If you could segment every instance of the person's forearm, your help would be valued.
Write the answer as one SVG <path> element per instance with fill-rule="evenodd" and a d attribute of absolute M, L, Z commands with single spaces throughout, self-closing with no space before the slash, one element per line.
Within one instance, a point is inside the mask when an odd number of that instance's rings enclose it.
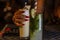
<path fill-rule="evenodd" d="M 44 1 L 45 0 L 37 0 L 37 13 L 39 13 L 43 11 Z"/>

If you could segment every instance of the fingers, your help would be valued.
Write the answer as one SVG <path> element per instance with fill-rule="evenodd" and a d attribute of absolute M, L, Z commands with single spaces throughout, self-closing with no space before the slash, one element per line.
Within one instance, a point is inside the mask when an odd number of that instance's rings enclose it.
<path fill-rule="evenodd" d="M 17 26 L 21 26 L 21 28 L 24 24 L 16 22 L 15 23 Z"/>
<path fill-rule="evenodd" d="M 23 26 L 24 19 L 23 18 L 21 19 L 14 19 L 14 23 L 18 26 Z"/>
<path fill-rule="evenodd" d="M 14 18 L 18 19 L 22 19 L 25 18 L 25 15 L 15 15 Z"/>
<path fill-rule="evenodd" d="M 21 20 L 16 20 L 15 23 L 16 25 L 16 23 L 21 24 L 24 22 Z"/>
<path fill-rule="evenodd" d="M 15 25 L 16 24 L 18 26 L 23 26 L 24 25 L 23 22 L 28 21 L 27 17 L 28 18 L 30 17 L 28 16 L 23 15 L 24 11 L 17 11 L 14 15 L 12 19 Z"/>
<path fill-rule="evenodd" d="M 17 16 L 19 15 L 13 17 L 13 19 L 14 24 L 16 24 L 18 26 L 23 26 L 23 24 L 22 24 L 24 21 L 24 17 L 22 16 Z"/>
<path fill-rule="evenodd" d="M 19 22 L 24 22 L 24 16 L 19 16 L 17 15 L 13 17 L 13 21 L 19 21 L 17 22 L 21 21 Z"/>
<path fill-rule="evenodd" d="M 23 11 L 17 11 L 17 13 L 16 11 L 14 15 L 21 15 L 25 12 Z"/>

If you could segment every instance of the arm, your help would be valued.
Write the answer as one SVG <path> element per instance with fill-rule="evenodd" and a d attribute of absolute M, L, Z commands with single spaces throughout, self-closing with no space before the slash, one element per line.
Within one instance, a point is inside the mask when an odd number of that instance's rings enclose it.
<path fill-rule="evenodd" d="M 37 13 L 39 13 L 43 11 L 44 1 L 45 0 L 37 0 Z"/>

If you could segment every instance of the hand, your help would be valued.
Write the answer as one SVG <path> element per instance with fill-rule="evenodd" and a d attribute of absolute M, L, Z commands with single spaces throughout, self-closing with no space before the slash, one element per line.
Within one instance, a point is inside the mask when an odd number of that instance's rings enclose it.
<path fill-rule="evenodd" d="M 16 12 L 15 13 L 12 19 L 15 25 L 16 24 L 18 26 L 23 26 L 25 24 L 23 24 L 25 16 L 24 14 L 23 16 L 24 11 L 20 11 L 20 10 Z"/>

